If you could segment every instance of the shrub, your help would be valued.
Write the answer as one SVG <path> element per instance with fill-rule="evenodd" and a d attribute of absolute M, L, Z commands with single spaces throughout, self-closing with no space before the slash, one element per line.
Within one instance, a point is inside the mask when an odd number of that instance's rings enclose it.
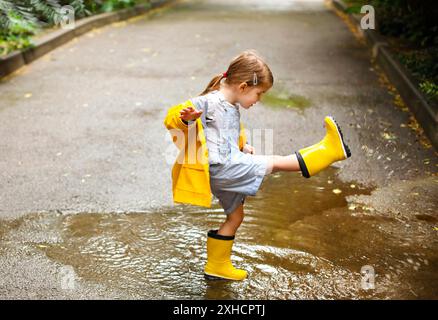
<path fill-rule="evenodd" d="M 75 11 L 75 17 L 79 18 L 102 12 L 107 12 L 128 7 L 140 2 L 147 2 L 144 0 L 98 0 L 94 1 L 90 0 L 0 0 L 0 55 L 4 55 L 14 50 L 27 48 L 32 45 L 31 41 L 31 37 L 37 33 L 41 28 L 53 26 L 59 17 L 59 9 L 65 5 L 69 5 L 73 7 Z"/>

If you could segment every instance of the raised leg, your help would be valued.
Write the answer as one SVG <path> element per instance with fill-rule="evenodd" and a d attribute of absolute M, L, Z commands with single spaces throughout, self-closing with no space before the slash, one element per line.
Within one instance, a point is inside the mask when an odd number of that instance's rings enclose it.
<path fill-rule="evenodd" d="M 268 170 L 267 174 L 276 172 L 281 171 L 285 171 L 289 172 L 294 171 L 300 171 L 300 168 L 299 163 L 295 154 L 290 154 L 292 155 L 282 156 L 277 155 L 269 156 L 268 159 Z"/>

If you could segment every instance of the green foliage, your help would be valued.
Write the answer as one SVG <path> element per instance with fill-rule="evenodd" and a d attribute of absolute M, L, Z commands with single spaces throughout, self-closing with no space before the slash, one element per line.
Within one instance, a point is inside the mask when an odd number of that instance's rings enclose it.
<path fill-rule="evenodd" d="M 438 15 L 438 6 L 430 0 L 374 0 L 372 1 L 376 6 L 376 15 L 380 15 L 378 22 L 379 30 L 382 34 L 400 39 L 403 46 L 402 52 L 397 55 L 399 59 L 410 71 L 419 83 L 419 88 L 431 102 L 436 104 L 438 101 L 437 86 L 438 82 L 438 21 L 436 18 Z"/>
<path fill-rule="evenodd" d="M 11 34 L 3 36 L 0 36 L 0 56 L 8 53 L 13 50 L 21 50 L 32 46 L 32 44 L 29 36 L 25 36 L 21 35 L 19 36 Z"/>
<path fill-rule="evenodd" d="M 102 7 L 102 11 L 107 12 L 113 11 L 117 9 L 120 9 L 128 7 L 135 5 L 135 0 L 108 0 L 104 2 Z"/>
<path fill-rule="evenodd" d="M 438 57 L 438 48 L 430 48 L 426 49 L 411 50 L 407 52 L 399 53 L 397 54 L 397 58 L 411 71 L 413 75 L 421 80 L 429 79 L 438 80 L 438 64 L 436 61 L 436 57 Z"/>
<path fill-rule="evenodd" d="M 420 83 L 420 85 L 419 85 L 422 92 L 425 93 L 428 98 L 435 101 L 438 101 L 438 85 L 435 83 L 428 81 L 427 81 Z"/>
<path fill-rule="evenodd" d="M 380 33 L 391 38 L 394 43 L 397 42 L 402 49 L 398 52 L 397 57 L 410 71 L 420 84 L 419 87 L 431 101 L 438 102 L 437 88 L 438 80 L 438 5 L 435 0 L 344 0 L 348 6 L 348 12 L 353 13 L 359 13 L 362 6 L 368 4 L 372 5 L 375 10 L 377 28 Z"/>
<path fill-rule="evenodd" d="M 420 84 L 420 88 L 427 94 L 433 96 L 438 97 L 438 85 L 434 83 L 427 81 Z"/>
<path fill-rule="evenodd" d="M 361 5 L 351 5 L 353 6 L 349 6 L 346 10 L 347 13 L 352 14 L 359 14 L 361 9 Z"/>
<path fill-rule="evenodd" d="M 0 0 L 0 55 L 6 54 L 10 51 L 18 49 L 22 49 L 27 47 L 31 44 L 30 40 L 30 36 L 34 34 L 38 27 L 38 22 L 31 12 L 30 8 L 22 7 L 11 1 Z"/>
<path fill-rule="evenodd" d="M 344 1 L 347 5 L 347 7 L 346 12 L 352 14 L 359 14 L 362 6 L 366 4 L 369 4 L 369 1 L 361 0 L 344 0 Z"/>
<path fill-rule="evenodd" d="M 433 45 L 438 45 L 438 21 L 436 17 L 438 16 L 438 7 L 433 0 L 374 0 L 370 2 L 375 6 L 378 19 L 379 30 L 382 34 L 399 37 L 410 42 L 414 45 L 422 47 Z"/>
<path fill-rule="evenodd" d="M 41 28 L 54 26 L 61 16 L 59 10 L 63 5 L 68 5 L 72 6 L 75 12 L 75 18 L 79 18 L 103 12 L 108 12 L 132 6 L 138 3 L 143 3 L 147 0 L 98 0 L 94 1 L 90 0 L 0 0 L 0 55 L 4 55 L 12 51 L 23 49 L 31 45 L 31 37 L 37 33 Z"/>
<path fill-rule="evenodd" d="M 364 5 L 369 4 L 375 8 L 376 20 L 379 32 L 385 35 L 401 38 L 416 46 L 426 47 L 432 45 L 438 45 L 438 6 L 435 0 L 345 0 L 348 6 L 347 13 L 360 13 L 360 8 Z"/>

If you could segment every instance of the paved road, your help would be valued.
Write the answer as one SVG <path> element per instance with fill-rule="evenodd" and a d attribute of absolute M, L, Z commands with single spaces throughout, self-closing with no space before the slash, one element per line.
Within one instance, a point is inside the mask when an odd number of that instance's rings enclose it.
<path fill-rule="evenodd" d="M 310 101 L 310 106 L 302 110 L 269 107 L 262 104 L 242 113 L 242 119 L 249 129 L 274 129 L 274 153 L 288 154 L 321 138 L 323 134 L 322 121 L 324 115 L 333 114 L 341 124 L 354 156 L 340 165 L 339 177 L 345 181 L 354 181 L 385 190 L 378 203 L 389 206 L 388 198 L 399 199 L 398 188 L 406 179 L 414 189 L 419 185 L 436 195 L 436 154 L 419 143 L 414 131 L 407 126 L 410 114 L 395 105 L 393 96 L 379 79 L 379 73 L 370 61 L 370 53 L 353 35 L 344 23 L 323 2 L 269 1 L 180 1 L 175 5 L 127 22 L 114 24 L 91 32 L 57 49 L 0 83 L 0 218 L 17 219 L 29 213 L 57 210 L 66 213 L 97 212 L 142 212 L 172 206 L 170 171 L 171 165 L 163 159 L 170 145 L 162 122 L 167 108 L 199 93 L 213 76 L 224 71 L 230 59 L 244 49 L 255 48 L 266 58 L 274 74 L 276 89 L 285 91 Z M 44 257 L 36 256 L 27 261 L 17 259 L 1 260 L 5 274 L 26 264 L 38 266 L 13 281 L 26 281 L 54 267 Z M 90 285 L 85 285 L 78 297 L 111 296 Z M 2 295 L 22 297 L 26 293 L 7 289 Z M 73 297 L 66 294 L 47 290 L 46 296 Z M 437 204 L 428 198 L 428 203 Z"/>

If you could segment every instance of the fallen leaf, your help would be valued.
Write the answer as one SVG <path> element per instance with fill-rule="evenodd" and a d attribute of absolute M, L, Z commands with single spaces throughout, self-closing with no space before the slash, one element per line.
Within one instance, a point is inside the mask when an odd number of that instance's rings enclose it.
<path fill-rule="evenodd" d="M 362 208 L 367 211 L 373 212 L 375 209 L 371 207 L 365 206 L 362 207 Z"/>
<path fill-rule="evenodd" d="M 381 134 L 381 135 L 384 139 L 389 140 L 394 140 L 396 139 L 396 135 L 392 133 L 384 132 L 382 133 Z"/>

